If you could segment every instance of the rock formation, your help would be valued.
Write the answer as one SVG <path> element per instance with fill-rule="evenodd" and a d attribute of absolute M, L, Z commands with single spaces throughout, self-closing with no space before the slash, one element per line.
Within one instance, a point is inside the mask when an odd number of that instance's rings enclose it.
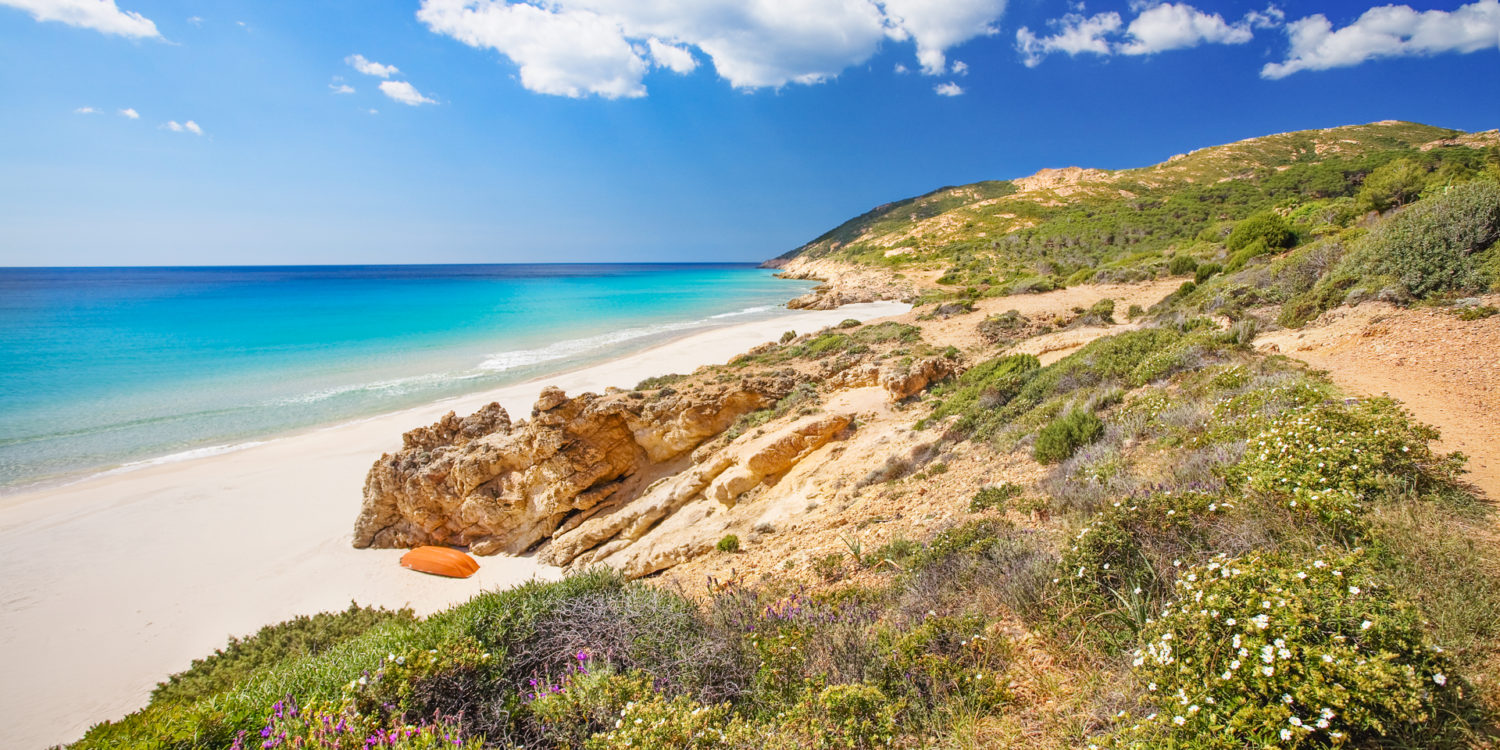
<path fill-rule="evenodd" d="M 639 392 L 568 397 L 555 387 L 543 391 L 529 420 L 514 424 L 496 403 L 461 421 L 451 413 L 434 425 L 406 433 L 401 450 L 377 460 L 366 479 L 364 505 L 355 525 L 355 547 L 403 547 L 427 544 L 467 545 L 475 554 L 519 553 L 548 538 L 577 514 L 587 514 L 614 495 L 729 427 L 741 415 L 774 403 L 794 386 L 791 376 L 750 377 L 737 384 L 701 388 L 683 396 L 663 389 L 652 399 Z"/>

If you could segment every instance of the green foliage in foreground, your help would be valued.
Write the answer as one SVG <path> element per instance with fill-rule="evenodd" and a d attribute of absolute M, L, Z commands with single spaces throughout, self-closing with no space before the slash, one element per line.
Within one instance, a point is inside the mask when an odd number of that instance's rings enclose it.
<path fill-rule="evenodd" d="M 194 660 L 189 670 L 173 675 L 154 689 L 151 699 L 158 702 L 188 702 L 209 698 L 230 689 L 260 669 L 294 659 L 316 656 L 340 644 L 355 638 L 380 625 L 394 623 L 409 625 L 416 621 L 410 609 L 395 611 L 359 606 L 352 603 L 344 612 L 300 616 L 278 624 L 267 626 L 247 638 L 231 638 L 226 647 L 205 658 Z"/>

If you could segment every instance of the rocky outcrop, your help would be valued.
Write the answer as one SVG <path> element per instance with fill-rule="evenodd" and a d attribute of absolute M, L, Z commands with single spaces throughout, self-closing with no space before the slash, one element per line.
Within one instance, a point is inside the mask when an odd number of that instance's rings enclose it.
<path fill-rule="evenodd" d="M 793 279 L 816 280 L 824 282 L 809 293 L 789 301 L 786 307 L 793 309 L 826 310 L 834 309 L 843 305 L 887 300 L 908 300 L 915 296 L 915 287 L 910 283 L 882 270 L 863 267 L 828 259 L 807 259 L 799 257 L 786 261 L 779 261 L 780 276 Z"/>
<path fill-rule="evenodd" d="M 406 547 L 427 544 L 465 545 L 477 554 L 522 553 L 560 530 L 587 523 L 576 517 L 593 512 L 620 492 L 625 494 L 749 412 L 770 405 L 790 391 L 795 381 L 788 375 L 750 377 L 734 385 L 705 386 L 686 394 L 657 392 L 654 397 L 637 392 L 569 397 L 555 387 L 542 391 L 529 420 L 513 424 L 503 408 L 493 404 L 462 420 L 451 413 L 435 424 L 406 433 L 401 451 L 380 457 L 367 476 L 362 509 L 354 528 L 355 547 Z"/>
<path fill-rule="evenodd" d="M 741 497 L 771 477 L 785 473 L 808 455 L 830 442 L 853 422 L 851 414 L 818 415 L 797 422 L 782 431 L 734 445 L 679 474 L 653 484 L 642 496 L 605 514 L 590 519 L 572 530 L 559 534 L 543 554 L 543 559 L 558 566 L 593 564 L 600 561 L 618 568 L 633 577 L 655 572 L 701 552 L 718 539 L 711 534 L 653 534 L 647 545 L 637 544 L 664 519 L 694 504 L 693 517 L 704 517 L 735 506 Z"/>
<path fill-rule="evenodd" d="M 860 364 L 837 373 L 828 379 L 829 385 L 836 389 L 848 389 L 878 385 L 885 390 L 890 402 L 899 402 L 954 374 L 957 370 L 952 360 L 944 357 L 933 357 L 906 364 L 895 362 Z"/>

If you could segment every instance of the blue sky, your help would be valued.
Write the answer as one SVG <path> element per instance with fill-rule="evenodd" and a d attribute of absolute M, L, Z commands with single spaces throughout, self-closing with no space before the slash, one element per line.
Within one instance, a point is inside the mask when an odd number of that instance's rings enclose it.
<path fill-rule="evenodd" d="M 1375 7 L 1367 3 L 1063 3 L 1023 0 L 561 0 L 530 6 L 496 0 L 0 0 L 0 265 L 47 265 L 758 260 L 777 255 L 876 205 L 951 184 L 1027 175 L 1045 166 L 1129 167 L 1150 164 L 1191 149 L 1274 132 L 1398 118 L 1475 131 L 1500 125 L 1500 0 Z"/>

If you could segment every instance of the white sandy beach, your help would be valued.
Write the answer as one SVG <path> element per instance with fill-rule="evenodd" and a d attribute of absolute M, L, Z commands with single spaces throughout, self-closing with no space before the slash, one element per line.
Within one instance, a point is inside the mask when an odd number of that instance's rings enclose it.
<path fill-rule="evenodd" d="M 571 394 L 613 386 L 629 387 L 646 377 L 722 362 L 789 329 L 812 331 L 847 318 L 874 319 L 904 312 L 906 305 L 876 302 L 828 311 L 790 312 L 774 319 L 699 333 L 647 351 L 564 374 L 351 423 L 282 437 L 233 452 L 93 477 L 73 484 L 0 498 L 0 725 L 0 746 L 24 750 L 75 740 L 94 722 L 118 718 L 144 705 L 154 684 L 224 644 L 229 635 L 244 635 L 291 616 L 346 608 L 350 601 L 393 608 L 409 605 L 422 615 L 465 600 L 480 591 L 559 573 L 528 558 L 481 557 L 481 571 L 469 580 L 452 580 L 416 574 L 398 567 L 401 550 L 354 550 L 349 544 L 366 470 L 381 453 L 398 448 L 403 431 L 432 422 L 451 409 L 463 415 L 496 400 L 516 418 L 526 417 L 541 386 L 554 383 Z"/>

